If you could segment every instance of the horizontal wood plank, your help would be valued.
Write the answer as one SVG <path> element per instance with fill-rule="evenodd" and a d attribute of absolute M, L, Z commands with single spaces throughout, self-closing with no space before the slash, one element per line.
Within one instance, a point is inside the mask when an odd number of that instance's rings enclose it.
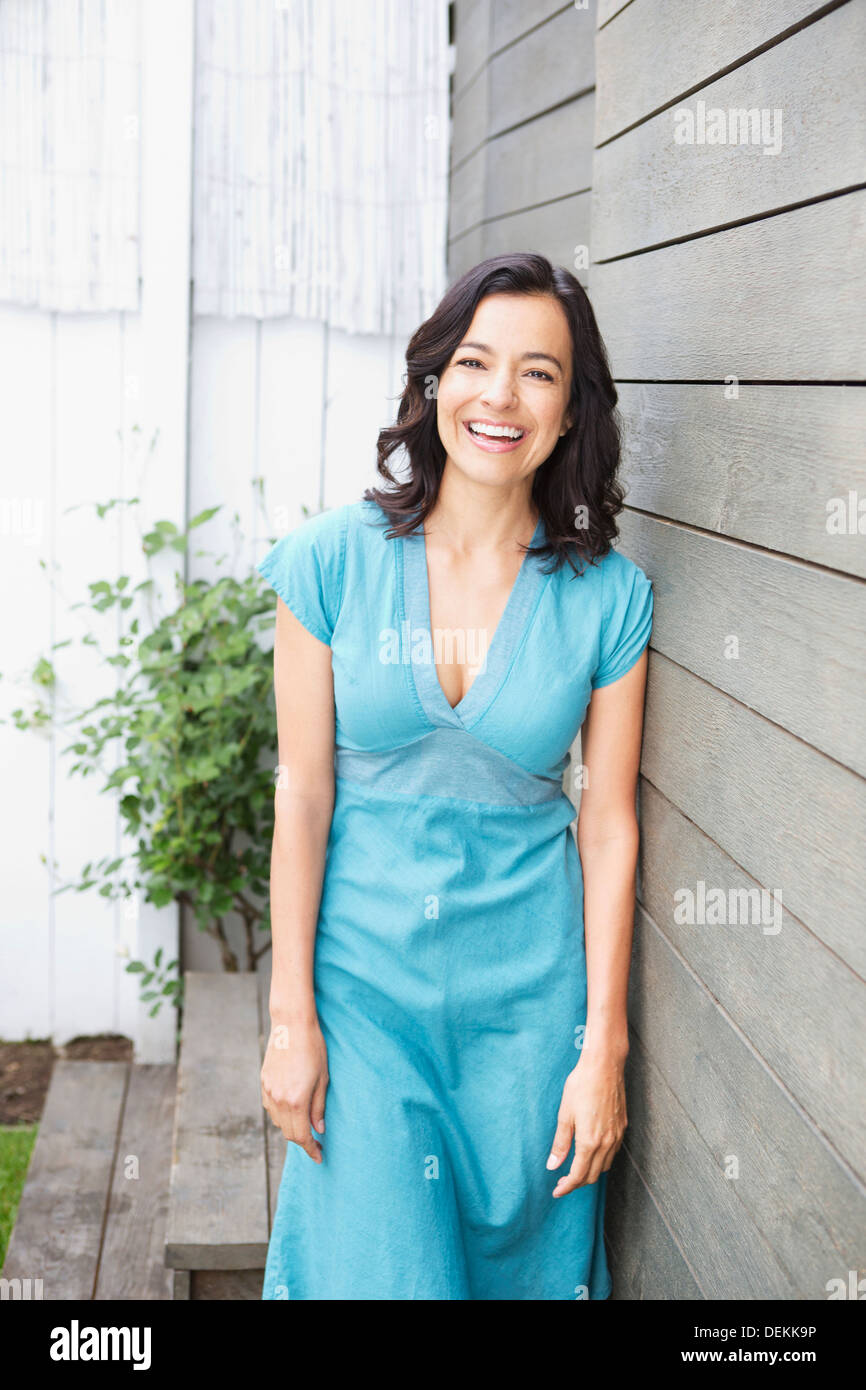
<path fill-rule="evenodd" d="M 234 1270 L 264 1267 L 269 1236 L 267 1178 L 260 1082 L 259 1020 L 256 979 L 253 973 L 187 972 L 166 1246 L 166 1263 L 176 1268 Z"/>
<path fill-rule="evenodd" d="M 455 15 L 454 39 L 455 45 L 455 64 L 453 74 L 453 99 L 456 104 L 469 82 L 476 78 L 481 68 L 486 65 L 489 57 L 492 0 L 456 0 L 453 7 Z"/>
<path fill-rule="evenodd" d="M 450 285 L 464 273 L 484 258 L 484 227 L 480 226 L 450 242 L 448 249 L 448 279 Z"/>
<path fill-rule="evenodd" d="M 496 51 L 517 41 L 532 29 L 545 22 L 558 12 L 564 9 L 563 0 L 495 0 L 492 9 L 492 49 Z M 594 28 L 595 18 L 595 0 L 589 0 L 590 20 Z"/>
<path fill-rule="evenodd" d="M 492 256 L 514 251 L 531 251 L 543 254 L 555 265 L 560 265 L 570 270 L 585 287 L 588 280 L 588 271 L 581 265 L 574 267 L 576 247 L 589 247 L 589 227 L 590 195 L 585 193 L 508 217 L 498 218 L 484 224 L 483 233 L 484 256 Z"/>
<path fill-rule="evenodd" d="M 625 512 L 620 519 L 621 547 L 652 578 L 656 603 L 652 647 L 846 766 L 866 777 L 866 587 L 861 580 L 827 571 L 635 512 Z"/>
<path fill-rule="evenodd" d="M 641 769 L 645 777 L 763 887 L 780 892 L 783 905 L 856 972 L 866 977 L 866 940 L 862 883 L 862 847 L 866 840 L 866 786 L 863 779 L 653 650 L 648 680 Z"/>
<path fill-rule="evenodd" d="M 671 1300 L 678 1301 L 702 1300 L 704 1296 L 648 1189 L 642 1180 L 625 1144 L 616 1157 L 609 1175 L 605 1211 L 605 1232 L 609 1247 L 608 1260 L 613 1283 L 611 1301 Z"/>
<path fill-rule="evenodd" d="M 483 145 L 488 135 L 490 108 L 490 67 L 486 62 L 470 80 L 459 96 L 454 98 L 452 105 L 450 162 L 452 170 Z"/>
<path fill-rule="evenodd" d="M 452 172 L 449 235 L 453 239 L 485 221 L 534 208 L 550 200 L 561 204 L 565 196 L 590 189 L 592 169 L 591 139 L 593 95 L 589 94 L 487 143 Z"/>
<path fill-rule="evenodd" d="M 866 1229 L 866 1188 L 835 1153 L 816 1125 L 807 1121 L 791 1096 L 733 1026 L 710 993 L 679 958 L 659 929 L 642 910 L 638 915 L 630 1003 L 630 1020 L 644 1047 L 721 1169 L 733 1174 L 728 1180 L 746 1212 L 807 1298 L 826 1297 L 826 1281 L 863 1264 Z M 795 1008 L 793 1000 L 787 1001 L 789 1013 Z"/>
<path fill-rule="evenodd" d="M 485 144 L 451 172 L 450 187 L 448 231 L 450 240 L 459 237 L 483 221 L 485 206 L 485 175 L 488 148 Z"/>
<path fill-rule="evenodd" d="M 196 1270 L 191 1273 L 188 1298 L 192 1301 L 258 1301 L 262 1299 L 263 1281 L 263 1270 L 256 1267 L 240 1270 Z"/>
<path fill-rule="evenodd" d="M 489 68 L 490 112 L 489 134 L 494 135 L 520 124 L 592 88 L 594 84 L 595 54 L 595 30 L 594 17 L 589 10 L 579 10 L 568 4 L 551 19 L 492 57 Z"/>
<path fill-rule="evenodd" d="M 847 4 L 741 67 L 596 151 L 593 185 L 593 257 L 601 261 L 820 197 L 864 181 L 866 144 L 861 133 L 866 123 L 866 88 L 863 83 L 862 55 L 866 49 L 866 6 Z M 684 112 L 697 113 L 700 101 L 709 112 L 747 111 L 768 112 L 766 129 L 727 132 L 727 143 L 677 143 L 675 136 Z"/>
<path fill-rule="evenodd" d="M 828 386 L 740 386 L 736 399 L 728 399 L 722 386 L 623 382 L 619 387 L 619 407 L 623 421 L 623 476 L 628 488 L 627 504 L 640 510 L 785 552 L 842 571 L 866 577 L 866 547 L 857 528 L 857 502 L 866 499 L 866 390 Z"/>
<path fill-rule="evenodd" d="M 632 3 L 632 0 L 598 0 L 598 6 L 597 23 L 599 27 L 610 22 L 611 19 L 630 3 Z"/>
<path fill-rule="evenodd" d="M 173 1298 L 173 1276 L 164 1263 L 166 1226 L 177 1074 L 175 1065 L 134 1065 L 131 1069 L 110 1196 L 95 1294 L 95 1300 L 164 1300 Z"/>
<path fill-rule="evenodd" d="M 590 267 L 590 295 L 616 378 L 634 380 L 723 380 L 730 376 L 757 381 L 866 381 L 866 336 L 863 332 L 863 304 L 866 297 L 866 194 L 862 190 L 691 241 Z"/>
<path fill-rule="evenodd" d="M 768 895 L 757 914 L 745 898 L 731 895 L 759 891 L 762 886 L 650 784 L 642 781 L 640 807 L 643 844 L 640 898 L 651 920 L 724 1009 L 755 1050 L 854 1170 L 866 1170 L 866 1116 L 862 1111 L 861 1042 L 866 1035 L 866 985 L 820 939 Z M 682 920 L 684 889 L 695 903 L 699 893 L 720 892 L 733 910 L 722 923 Z M 647 987 L 640 996 L 642 1010 L 652 995 Z"/>
<path fill-rule="evenodd" d="M 606 23 L 617 0 L 601 0 L 596 51 L 599 120 L 595 140 L 599 145 L 629 126 L 676 100 L 684 93 L 714 80 L 722 71 L 738 63 L 823 7 L 813 0 L 752 0 L 747 4 L 734 0 L 667 0 L 662 4 L 632 3 L 621 7 L 614 23 Z"/>
<path fill-rule="evenodd" d="M 485 217 L 492 218 L 589 189 L 592 183 L 593 150 L 592 141 L 594 94 L 591 92 L 488 142 L 484 193 Z"/>
<path fill-rule="evenodd" d="M 56 1061 L 3 1269 L 4 1279 L 41 1280 L 44 1300 L 91 1300 L 93 1295 L 129 1067 L 125 1062 Z"/>
<path fill-rule="evenodd" d="M 633 1028 L 626 1068 L 626 1089 L 629 1123 L 626 1133 L 628 1152 L 657 1203 L 688 1265 L 699 1274 L 702 1289 L 707 1299 L 796 1299 L 803 1296 L 794 1278 L 786 1270 L 740 1200 L 736 1183 L 726 1178 L 723 1163 L 711 1149 L 666 1082 L 656 1059 L 652 1058 Z M 703 1057 L 696 1060 L 698 1082 L 710 1086 L 710 1074 Z M 667 1009 L 666 1001 L 657 1001 L 657 1007 Z"/>

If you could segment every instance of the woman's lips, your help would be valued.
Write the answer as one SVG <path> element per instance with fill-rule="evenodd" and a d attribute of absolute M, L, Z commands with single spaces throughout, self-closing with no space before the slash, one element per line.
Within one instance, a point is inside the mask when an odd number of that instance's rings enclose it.
<path fill-rule="evenodd" d="M 474 434 L 469 428 L 468 422 L 463 421 L 463 427 L 471 441 L 478 447 L 487 452 L 510 452 L 521 446 L 527 437 L 525 433 L 518 439 L 514 440 L 505 437 L 493 438 Z"/>

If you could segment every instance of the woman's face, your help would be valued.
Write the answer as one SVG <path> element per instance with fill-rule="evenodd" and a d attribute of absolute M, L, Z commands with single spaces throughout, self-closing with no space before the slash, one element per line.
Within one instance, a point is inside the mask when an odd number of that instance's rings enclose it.
<path fill-rule="evenodd" d="M 437 396 L 437 426 L 449 463 L 474 481 L 491 485 L 512 484 L 531 475 L 547 459 L 572 420 L 566 415 L 571 386 L 572 342 L 567 320 L 557 300 L 547 295 L 495 293 L 480 301 L 466 334 L 441 375 Z"/>

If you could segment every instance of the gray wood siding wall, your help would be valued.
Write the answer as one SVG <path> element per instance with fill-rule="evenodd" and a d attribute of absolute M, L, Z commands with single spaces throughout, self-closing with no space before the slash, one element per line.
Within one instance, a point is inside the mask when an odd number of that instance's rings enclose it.
<path fill-rule="evenodd" d="M 866 457 L 866 157 L 866 4 L 715 0 L 598 0 L 593 58 L 571 7 L 457 0 L 451 277 L 496 249 L 534 249 L 569 267 L 576 241 L 592 248 L 588 287 L 620 391 L 627 507 L 620 520 L 621 546 L 652 578 L 656 599 L 639 793 L 642 840 L 630 998 L 629 1129 L 611 1173 L 606 1234 L 617 1299 L 826 1299 L 830 1280 L 866 1276 L 866 1172 L 862 1064 L 866 1017 L 863 859 L 866 830 L 866 523 Z M 781 149 L 765 155 L 761 144 L 678 144 L 675 112 L 705 108 L 781 111 Z M 678 921 L 679 894 L 722 893 L 729 919 L 714 925 Z M 767 891 L 760 922 L 743 912 L 748 891 Z M 828 515 L 836 498 L 846 521 L 835 530 Z M 592 107 L 591 163 L 583 114 Z"/>
<path fill-rule="evenodd" d="M 457 0 L 454 6 L 456 55 L 452 95 L 451 206 L 449 220 L 449 273 L 452 279 L 487 256 L 534 246 L 574 271 L 585 286 L 588 270 L 575 265 L 575 247 L 589 247 L 590 196 L 594 119 L 595 0 L 584 10 L 550 0 Z"/>

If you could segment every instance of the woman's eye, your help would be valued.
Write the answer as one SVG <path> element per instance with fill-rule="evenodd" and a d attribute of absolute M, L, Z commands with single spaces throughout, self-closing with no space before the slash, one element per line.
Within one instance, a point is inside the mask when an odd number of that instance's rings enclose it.
<path fill-rule="evenodd" d="M 550 382 L 554 381 L 552 376 L 542 369 L 532 369 L 526 374 L 531 377 L 535 377 Z M 485 365 L 478 359 L 459 359 L 454 365 L 473 367 L 482 367 Z"/>

